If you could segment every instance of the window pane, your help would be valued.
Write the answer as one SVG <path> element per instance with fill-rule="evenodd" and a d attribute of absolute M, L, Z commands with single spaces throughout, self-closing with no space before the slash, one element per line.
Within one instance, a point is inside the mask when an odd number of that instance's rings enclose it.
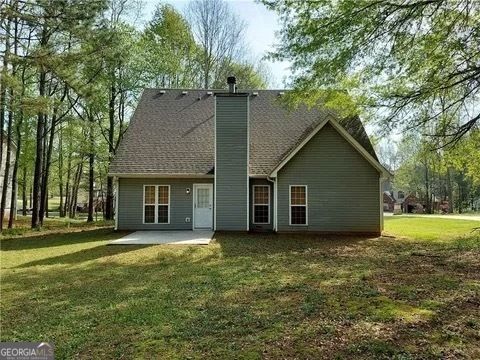
<path fill-rule="evenodd" d="M 165 204 L 165 205 L 169 203 L 169 190 L 168 186 L 159 186 L 159 196 L 158 198 L 159 204 Z"/>
<path fill-rule="evenodd" d="M 306 207 L 304 206 L 292 206 L 291 209 L 291 224 L 298 225 L 305 225 L 306 223 Z"/>
<path fill-rule="evenodd" d="M 269 207 L 266 205 L 255 205 L 254 208 L 254 223 L 268 223 L 269 219 L 268 212 L 269 214 Z"/>
<path fill-rule="evenodd" d="M 159 205 L 158 208 L 158 223 L 168 223 L 168 205 Z"/>
<path fill-rule="evenodd" d="M 255 186 L 254 189 L 254 204 L 258 204 L 267 205 L 269 204 L 269 190 L 268 186 Z"/>
<path fill-rule="evenodd" d="M 292 186 L 291 189 L 291 205 L 306 205 L 306 190 L 305 186 Z"/>
<path fill-rule="evenodd" d="M 155 186 L 145 186 L 145 204 L 155 204 Z"/>
<path fill-rule="evenodd" d="M 144 222 L 147 223 L 154 223 L 155 221 L 155 205 L 146 205 L 145 208 L 145 217 Z"/>
<path fill-rule="evenodd" d="M 210 189 L 204 188 L 198 188 L 197 191 L 197 207 L 200 208 L 209 208 L 210 206 Z"/>

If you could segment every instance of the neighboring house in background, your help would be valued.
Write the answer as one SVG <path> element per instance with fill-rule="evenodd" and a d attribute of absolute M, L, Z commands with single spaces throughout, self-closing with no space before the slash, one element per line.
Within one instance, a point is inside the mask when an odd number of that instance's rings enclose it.
<path fill-rule="evenodd" d="M 387 191 L 384 191 L 383 194 L 383 211 L 389 212 L 393 212 L 394 210 L 395 200 L 391 194 Z"/>
<path fill-rule="evenodd" d="M 384 211 L 391 212 L 397 214 L 420 211 L 420 207 L 421 207 L 415 194 L 407 191 L 401 190 L 394 190 L 392 182 L 392 178 L 390 177 L 383 182 L 383 187 Z M 403 204 L 407 198 L 408 198 L 407 203 Z"/>
<path fill-rule="evenodd" d="M 260 231 L 381 234 L 383 226 L 381 178 L 390 175 L 380 164 L 359 117 L 339 122 L 332 111 L 325 109 L 310 109 L 304 106 L 289 110 L 282 103 L 283 90 L 267 90 L 235 92 L 234 78 L 229 78 L 229 91 L 145 89 L 108 173 L 116 179 L 116 228 L 129 230 L 208 229 L 219 231 Z"/>
<path fill-rule="evenodd" d="M 387 178 L 383 183 L 384 203 L 384 211 L 394 211 L 395 214 L 408 213 L 425 213 L 427 206 L 427 202 L 425 196 L 422 196 L 421 192 L 412 192 L 401 190 L 394 190 L 392 185 L 391 178 Z M 432 212 L 448 213 L 450 204 L 448 198 L 444 200 L 433 194 L 431 194 L 431 208 Z M 394 202 L 393 206 L 389 206 L 392 198 Z"/>
<path fill-rule="evenodd" d="M 402 199 L 402 209 L 403 213 L 423 213 L 424 211 L 424 206 L 419 199 L 416 194 L 412 193 L 410 193 Z"/>
<path fill-rule="evenodd" d="M 421 198 L 417 195 L 419 194 L 411 193 L 404 199 L 402 206 L 403 213 L 425 213 L 427 208 L 427 202 L 424 196 Z M 434 212 L 448 213 L 449 207 L 449 200 L 442 200 L 437 196 L 431 194 L 431 211 Z"/>
<path fill-rule="evenodd" d="M 387 191 L 383 191 L 383 195 L 384 211 L 390 212 L 401 213 L 416 213 L 423 212 L 423 206 L 415 193 L 411 193 L 400 190 L 391 190 Z"/>
<path fill-rule="evenodd" d="M 10 208 L 11 202 L 12 187 L 14 186 L 12 179 L 13 165 L 15 161 L 15 157 L 16 147 L 12 142 L 12 144 L 10 155 L 10 163 L 9 178 L 7 190 L 7 197 L 6 204 L 5 217 L 8 218 L 11 210 Z M 7 147 L 6 134 L 3 138 L 2 149 L 2 156 L 0 168 L 0 198 L 3 191 L 3 187 L 5 175 L 5 168 L 7 153 Z"/>

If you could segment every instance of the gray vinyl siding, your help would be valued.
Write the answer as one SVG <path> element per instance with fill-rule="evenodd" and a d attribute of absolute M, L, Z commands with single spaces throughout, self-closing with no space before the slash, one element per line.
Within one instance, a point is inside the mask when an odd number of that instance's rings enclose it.
<path fill-rule="evenodd" d="M 265 179 L 250 179 L 250 227 L 249 227 L 251 231 L 273 231 L 274 207 L 274 201 L 273 203 L 274 195 L 274 188 L 272 182 Z M 269 220 L 270 220 L 268 224 L 254 224 L 253 221 L 254 212 L 253 205 L 253 185 L 266 185 L 270 187 L 270 216 Z"/>
<path fill-rule="evenodd" d="M 278 231 L 354 232 L 381 232 L 380 205 L 379 172 L 349 143 L 328 123 L 324 128 L 319 131 L 278 173 Z M 289 185 L 308 185 L 308 226 L 289 226 Z"/>
<path fill-rule="evenodd" d="M 193 183 L 213 183 L 213 179 L 160 179 L 135 179 L 119 178 L 118 227 L 119 230 L 169 230 L 192 229 L 193 223 Z M 143 189 L 144 185 L 170 185 L 170 224 L 143 224 Z M 186 193 L 186 188 L 190 188 L 190 194 Z M 186 222 L 186 217 L 190 218 L 190 222 Z"/>
<path fill-rule="evenodd" d="M 216 121 L 215 125 L 216 147 L 215 181 L 216 203 L 215 215 L 216 219 L 216 230 L 228 230 L 243 231 L 247 230 L 248 218 L 248 96 L 216 96 Z"/>

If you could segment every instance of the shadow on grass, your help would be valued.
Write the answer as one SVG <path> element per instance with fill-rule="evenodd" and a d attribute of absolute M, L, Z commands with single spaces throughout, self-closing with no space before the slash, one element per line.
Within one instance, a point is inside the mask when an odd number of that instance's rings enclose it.
<path fill-rule="evenodd" d="M 113 228 L 102 228 L 100 229 L 96 229 L 76 231 L 58 234 L 46 234 L 35 236 L 1 239 L 0 242 L 0 251 L 9 251 L 24 250 L 59 246 L 91 242 L 102 240 L 103 237 L 113 234 Z M 121 237 L 120 236 L 128 234 L 128 232 L 115 232 L 115 236 Z"/>
<path fill-rule="evenodd" d="M 479 278 L 478 269 L 470 274 L 435 258 L 404 257 L 399 260 L 389 245 L 397 243 L 395 251 L 409 252 L 408 242 L 368 239 L 329 239 L 295 236 L 217 234 L 217 245 L 202 247 L 172 247 L 101 246 L 43 260 L 40 265 L 73 264 L 113 256 L 106 261 L 91 261 L 80 266 L 9 270 L 2 276 L 2 307 L 4 311 L 2 340 L 25 340 L 38 337 L 58 344 L 56 351 L 59 358 L 151 358 L 157 355 L 166 358 L 318 358 L 323 354 L 325 358 L 436 358 L 475 357 L 473 352 L 478 342 L 478 288 L 468 284 Z"/>
<path fill-rule="evenodd" d="M 85 249 L 80 251 L 43 259 L 21 264 L 16 268 L 25 268 L 35 266 L 51 265 L 74 264 L 79 264 L 88 261 L 116 255 L 122 254 L 153 246 L 151 245 L 118 245 L 113 247 L 104 245 L 101 245 L 96 247 Z"/>
<path fill-rule="evenodd" d="M 241 256 L 239 257 L 250 256 L 283 254 L 308 251 L 321 251 L 329 252 L 347 247 L 353 247 L 384 240 L 382 237 L 355 237 L 351 236 L 339 237 L 327 237 L 319 235 L 292 234 L 256 233 L 216 233 L 214 239 L 220 245 L 223 255 L 230 257 Z"/>

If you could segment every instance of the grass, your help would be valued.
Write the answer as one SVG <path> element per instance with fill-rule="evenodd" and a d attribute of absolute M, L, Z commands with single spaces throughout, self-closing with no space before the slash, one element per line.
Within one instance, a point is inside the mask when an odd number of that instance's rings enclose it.
<path fill-rule="evenodd" d="M 480 226 L 480 222 L 472 220 L 454 220 L 450 219 L 436 218 L 425 216 L 414 217 L 412 216 L 394 216 L 386 218 L 385 229 L 386 234 L 390 233 L 396 236 L 405 237 L 420 240 L 443 240 L 448 241 L 457 236 L 462 235 L 468 235 L 475 228 Z"/>
<path fill-rule="evenodd" d="M 60 203 L 60 197 L 58 196 L 53 196 L 48 198 L 48 207 L 49 211 L 53 212 L 57 212 L 59 211 Z M 17 202 L 17 209 L 22 209 L 23 203 L 21 199 L 20 198 Z M 79 202 L 82 202 L 82 200 L 79 200 Z M 27 203 L 28 204 L 29 204 L 28 200 Z M 65 200 L 64 198 L 63 201 Z"/>
<path fill-rule="evenodd" d="M 83 229 L 90 229 L 100 227 L 109 227 L 113 226 L 114 221 L 97 221 L 93 223 L 87 223 L 85 219 L 76 218 L 78 219 L 62 218 L 45 218 L 43 225 L 40 229 L 33 230 L 30 228 L 31 222 L 31 217 L 27 216 L 18 216 L 13 229 L 4 229 L 0 235 L 0 239 L 4 238 L 33 236 L 41 233 L 43 234 L 64 233 L 77 231 Z"/>
<path fill-rule="evenodd" d="M 57 358 L 179 358 L 257 359 L 262 358 L 397 358 L 480 358 L 480 235 L 470 231 L 479 222 L 456 220 L 404 218 L 384 219 L 388 234 L 399 237 L 328 239 L 306 236 L 219 234 L 210 246 L 104 246 L 108 241 L 124 235 L 107 228 L 93 229 L 67 234 L 41 234 L 33 237 L 1 239 L 1 271 L 1 341 L 44 340 L 55 343 Z"/>

